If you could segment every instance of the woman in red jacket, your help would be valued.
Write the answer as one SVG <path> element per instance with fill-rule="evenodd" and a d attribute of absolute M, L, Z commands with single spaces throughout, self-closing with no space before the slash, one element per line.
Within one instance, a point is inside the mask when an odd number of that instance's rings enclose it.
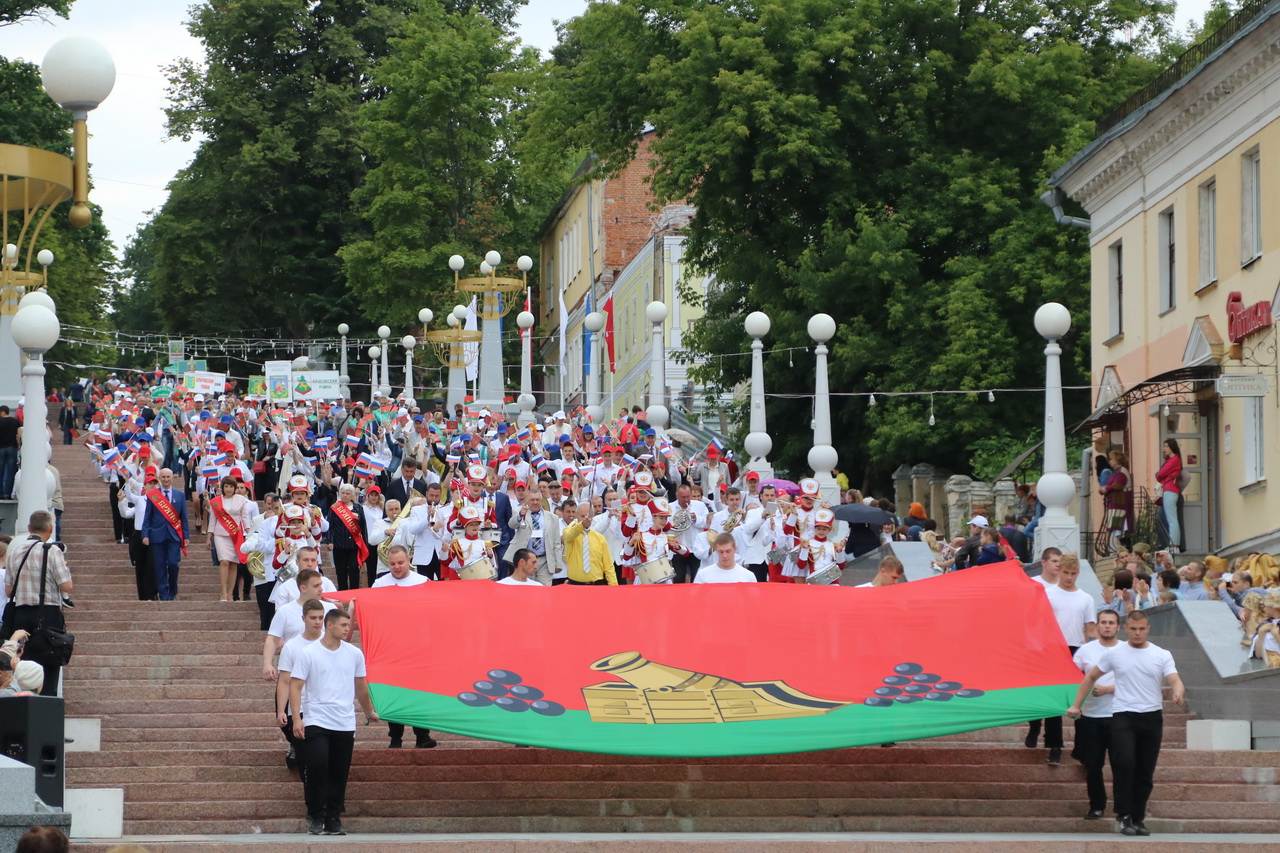
<path fill-rule="evenodd" d="M 1104 496 L 1105 524 L 1114 547 L 1133 529 L 1129 514 L 1132 501 L 1132 489 L 1127 464 L 1127 456 L 1122 450 L 1113 450 L 1108 454 L 1109 466 L 1112 473 L 1106 484 L 1100 488 Z"/>
<path fill-rule="evenodd" d="M 1178 517 L 1178 503 L 1181 491 L 1180 481 L 1182 470 L 1182 459 L 1179 445 L 1175 439 L 1169 438 L 1164 441 L 1162 448 L 1164 460 L 1155 477 L 1161 489 L 1161 501 L 1169 534 L 1169 548 L 1172 553 L 1177 553 L 1181 544 L 1181 533 Z"/>

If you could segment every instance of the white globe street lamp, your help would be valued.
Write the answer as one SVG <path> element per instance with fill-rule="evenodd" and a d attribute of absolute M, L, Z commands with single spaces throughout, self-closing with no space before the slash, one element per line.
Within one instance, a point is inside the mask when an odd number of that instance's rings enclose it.
<path fill-rule="evenodd" d="M 530 311 L 522 311 L 517 315 L 516 323 L 522 334 L 521 390 L 517 402 L 518 407 L 517 424 L 523 427 L 536 421 L 533 411 L 536 405 L 536 400 L 532 392 L 531 370 L 532 366 L 532 337 L 531 330 L 535 322 L 535 316 Z"/>
<path fill-rule="evenodd" d="M 832 443 L 832 437 L 827 364 L 828 349 L 826 344 L 836 334 L 836 323 L 829 314 L 819 313 L 811 317 L 807 325 L 808 334 L 815 343 L 815 383 L 813 445 L 808 454 L 808 462 L 820 487 L 822 498 L 833 505 L 839 503 L 839 489 L 831 472 L 838 463 L 838 455 Z"/>
<path fill-rule="evenodd" d="M 589 357 L 590 368 L 587 379 L 586 411 L 592 423 L 599 425 L 603 420 L 604 413 L 601 404 L 601 381 L 603 370 L 602 358 L 605 351 L 601 335 L 606 319 L 602 312 L 592 310 L 584 319 L 584 327 L 591 333 Z"/>
<path fill-rule="evenodd" d="M 405 350 L 405 372 L 404 395 L 406 401 L 412 401 L 414 397 L 413 378 L 413 350 L 417 343 L 415 339 L 412 335 L 405 335 L 401 340 L 401 344 Z"/>
<path fill-rule="evenodd" d="M 350 400 L 347 343 L 347 336 L 350 331 L 350 325 L 344 322 L 338 325 L 337 330 L 340 336 L 340 392 L 344 400 Z"/>
<path fill-rule="evenodd" d="M 88 202 L 87 114 L 109 96 L 115 84 L 116 70 L 111 56 L 99 42 L 85 37 L 68 37 L 57 42 L 46 53 L 41 66 L 41 76 L 45 90 L 53 100 L 72 114 L 74 155 L 72 193 L 74 199 L 68 219 L 74 228 L 85 227 L 93 218 Z"/>
<path fill-rule="evenodd" d="M 771 321 L 765 312 L 755 311 L 747 315 L 744 322 L 744 330 L 752 339 L 752 364 L 749 418 L 749 432 L 744 441 L 744 446 L 750 458 L 746 469 L 759 473 L 761 480 L 771 479 L 774 473 L 767 457 L 773 445 L 767 430 L 762 356 L 763 348 L 762 338 L 770 333 Z"/>
<path fill-rule="evenodd" d="M 1046 547 L 1056 547 L 1065 552 L 1079 553 L 1080 533 L 1078 522 L 1070 515 L 1068 507 L 1076 492 L 1074 481 L 1067 472 L 1067 461 L 1060 358 L 1062 351 L 1058 341 L 1071 330 L 1070 311 L 1062 304 L 1050 302 L 1039 307 L 1033 317 L 1036 331 L 1047 341 L 1044 351 L 1046 362 L 1044 408 L 1043 472 L 1037 483 L 1037 497 L 1046 509 L 1035 529 L 1034 554 L 1039 555 Z"/>
<path fill-rule="evenodd" d="M 383 396 L 389 397 L 391 392 L 390 384 L 389 363 L 389 347 L 388 343 L 391 333 L 391 329 L 386 325 L 380 325 L 377 330 L 378 337 L 381 339 L 381 381 L 380 390 Z"/>
<path fill-rule="evenodd" d="M 25 532 L 32 512 L 50 509 L 45 476 L 31 476 L 30 472 L 46 472 L 51 454 L 51 449 L 48 430 L 44 428 L 48 414 L 46 400 L 44 354 L 56 344 L 60 335 L 60 323 L 54 312 L 44 305 L 30 303 L 18 310 L 13 318 L 11 330 L 14 341 L 27 358 L 21 372 L 25 402 L 24 421 L 30 428 L 24 431 L 21 453 L 21 469 L 28 473 L 18 484 L 15 536 Z"/>
<path fill-rule="evenodd" d="M 367 351 L 370 361 L 370 377 L 371 381 L 370 400 L 371 405 L 375 402 L 380 388 L 378 372 L 378 359 L 382 352 L 380 347 L 375 345 L 369 347 Z"/>
<path fill-rule="evenodd" d="M 665 403 L 665 373 L 664 322 L 667 316 L 667 308 L 662 301 L 653 301 L 646 306 L 645 313 L 646 319 L 653 326 L 651 340 L 649 404 L 646 413 L 646 419 L 653 428 L 660 431 L 668 425 L 669 413 Z"/>

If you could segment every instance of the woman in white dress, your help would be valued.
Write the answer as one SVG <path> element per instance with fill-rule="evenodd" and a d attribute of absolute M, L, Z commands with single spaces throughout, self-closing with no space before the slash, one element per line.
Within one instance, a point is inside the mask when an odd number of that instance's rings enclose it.
<path fill-rule="evenodd" d="M 243 543 L 243 537 L 250 528 L 251 518 L 248 508 L 250 502 L 248 498 L 237 493 L 237 481 L 231 477 L 225 477 L 219 484 L 219 495 L 210 502 L 210 520 L 209 527 L 219 565 L 221 594 L 221 602 L 229 602 L 235 585 L 240 559 L 236 543 L 237 538 Z"/>

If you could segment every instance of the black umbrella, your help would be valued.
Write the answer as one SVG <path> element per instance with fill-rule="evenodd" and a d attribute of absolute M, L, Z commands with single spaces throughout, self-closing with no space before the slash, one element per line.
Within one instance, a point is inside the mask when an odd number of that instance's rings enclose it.
<path fill-rule="evenodd" d="M 879 527 L 894 520 L 887 512 L 878 508 L 860 503 L 851 503 L 837 506 L 831 510 L 837 520 L 841 520 L 851 525 L 859 524 Z"/>

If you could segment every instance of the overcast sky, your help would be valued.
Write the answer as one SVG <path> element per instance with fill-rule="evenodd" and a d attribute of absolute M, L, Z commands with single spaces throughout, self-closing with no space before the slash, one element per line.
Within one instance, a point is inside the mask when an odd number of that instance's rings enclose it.
<path fill-rule="evenodd" d="M 165 199 L 165 184 L 190 160 L 195 144 L 166 139 L 164 115 L 166 79 L 161 69 L 180 56 L 201 57 L 200 44 L 185 31 L 184 22 L 193 0 L 75 0 L 69 21 L 59 18 L 0 28 L 0 55 L 39 63 L 50 44 L 67 35 L 89 35 L 104 43 L 114 56 L 118 73 L 116 87 L 105 103 L 90 115 L 90 156 L 93 166 L 93 200 L 103 207 L 106 224 L 118 249 Z M 554 21 L 574 17 L 586 7 L 586 0 L 530 0 L 517 19 L 521 38 L 546 52 L 555 42 Z M 1180 0 L 1177 16 L 1179 26 L 1201 17 L 1211 0 Z"/>

